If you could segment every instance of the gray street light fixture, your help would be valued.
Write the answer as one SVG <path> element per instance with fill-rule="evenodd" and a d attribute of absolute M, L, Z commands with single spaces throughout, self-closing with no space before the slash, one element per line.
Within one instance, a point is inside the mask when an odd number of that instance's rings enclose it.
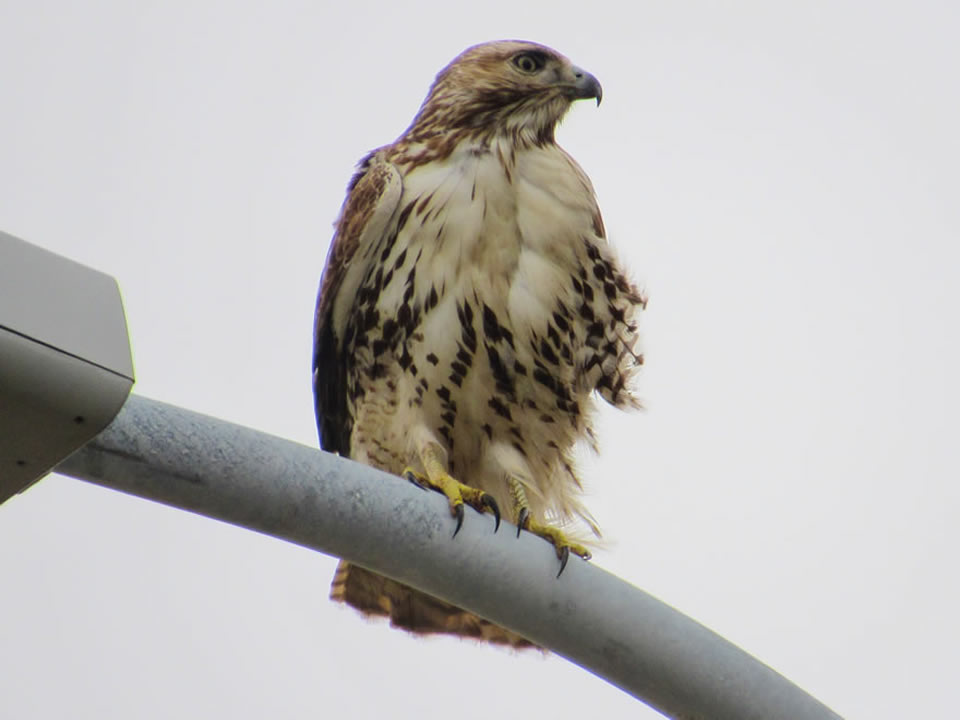
<path fill-rule="evenodd" d="M 134 378 L 127 328 L 117 282 L 113 278 L 0 231 L 0 503 L 34 483 L 61 461 L 102 431 L 118 413 L 133 386 Z"/>

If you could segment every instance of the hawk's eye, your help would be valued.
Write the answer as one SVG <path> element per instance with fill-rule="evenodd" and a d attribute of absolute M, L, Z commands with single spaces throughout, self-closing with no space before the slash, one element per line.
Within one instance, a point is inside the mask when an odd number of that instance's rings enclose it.
<path fill-rule="evenodd" d="M 522 72 L 528 74 L 532 74 L 542 69 L 546 62 L 546 57 L 544 53 L 534 51 L 521 53 L 515 56 L 512 61 L 515 66 Z"/>

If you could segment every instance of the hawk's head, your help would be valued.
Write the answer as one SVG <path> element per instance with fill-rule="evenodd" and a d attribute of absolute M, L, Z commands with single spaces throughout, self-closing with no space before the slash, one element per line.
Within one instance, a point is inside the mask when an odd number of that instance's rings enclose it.
<path fill-rule="evenodd" d="M 555 126 L 576 99 L 595 98 L 599 105 L 602 95 L 601 85 L 593 75 L 573 65 L 567 58 L 546 46 L 524 41 L 497 41 L 474 46 L 464 51 L 438 74 L 408 133 L 419 139 L 457 130 L 480 134 L 510 133 L 518 138 L 525 136 L 540 142 L 552 140 Z"/>

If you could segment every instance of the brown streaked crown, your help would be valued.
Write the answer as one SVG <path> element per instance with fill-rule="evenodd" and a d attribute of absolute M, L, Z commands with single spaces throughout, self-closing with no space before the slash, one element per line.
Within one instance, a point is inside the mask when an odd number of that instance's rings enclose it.
<path fill-rule="evenodd" d="M 539 144 L 553 141 L 553 130 L 575 99 L 596 98 L 599 104 L 602 91 L 598 81 L 590 74 L 574 66 L 569 59 L 548 47 L 532 42 L 510 40 L 485 43 L 468 48 L 439 72 L 420 110 L 402 139 L 408 142 L 423 142 L 440 134 L 451 133 L 482 136 L 500 133 L 509 134 L 521 142 L 525 140 Z"/>

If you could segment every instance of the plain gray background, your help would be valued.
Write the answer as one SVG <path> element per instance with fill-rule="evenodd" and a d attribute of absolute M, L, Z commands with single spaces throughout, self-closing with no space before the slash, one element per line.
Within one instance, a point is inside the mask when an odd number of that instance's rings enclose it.
<path fill-rule="evenodd" d="M 643 414 L 600 414 L 601 458 L 584 460 L 593 509 L 610 542 L 595 561 L 707 624 L 850 717 L 944 717 L 955 704 L 958 633 L 958 312 L 960 6 L 951 2 L 655 2 L 324 3 L 320 2 L 0 2 L 0 228 L 118 277 L 133 339 L 139 393 L 314 444 L 309 368 L 313 301 L 335 216 L 354 162 L 407 127 L 437 70 L 469 44 L 511 36 L 554 46 L 602 80 L 604 103 L 577 105 L 557 136 L 594 180 L 610 237 L 649 293 Z M 7 718 L 346 717 L 658 717 L 627 696 L 559 658 L 499 651 L 454 639 L 414 640 L 326 601 L 334 559 L 225 525 L 53 476 L 0 509 L 0 711 Z"/>

